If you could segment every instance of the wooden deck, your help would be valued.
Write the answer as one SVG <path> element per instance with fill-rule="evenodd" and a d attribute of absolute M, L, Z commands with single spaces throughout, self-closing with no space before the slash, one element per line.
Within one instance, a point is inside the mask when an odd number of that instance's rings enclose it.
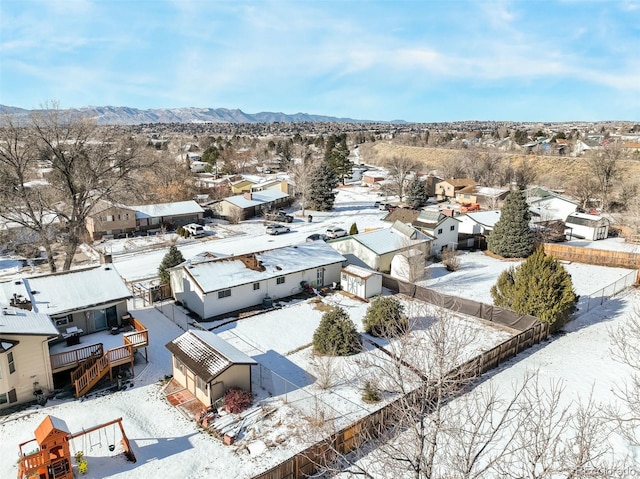
<path fill-rule="evenodd" d="M 78 367 L 88 359 L 95 355 L 102 356 L 103 354 L 103 343 L 97 343 L 56 354 L 50 355 L 52 373 L 60 372 L 69 369 Z"/>

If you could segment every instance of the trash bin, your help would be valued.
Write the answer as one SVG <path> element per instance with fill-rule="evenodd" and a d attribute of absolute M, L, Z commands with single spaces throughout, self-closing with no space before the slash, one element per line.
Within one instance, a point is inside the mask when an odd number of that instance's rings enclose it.
<path fill-rule="evenodd" d="M 312 215 L 308 215 L 308 222 L 311 223 L 312 221 Z"/>

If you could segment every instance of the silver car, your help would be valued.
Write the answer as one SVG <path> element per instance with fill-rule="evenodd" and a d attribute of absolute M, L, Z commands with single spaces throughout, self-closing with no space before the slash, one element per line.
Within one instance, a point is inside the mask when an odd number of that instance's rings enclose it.
<path fill-rule="evenodd" d="M 267 226 L 266 231 L 267 234 L 272 235 L 277 235 L 290 232 L 290 228 L 286 226 L 278 224 L 279 225 L 271 225 Z"/>

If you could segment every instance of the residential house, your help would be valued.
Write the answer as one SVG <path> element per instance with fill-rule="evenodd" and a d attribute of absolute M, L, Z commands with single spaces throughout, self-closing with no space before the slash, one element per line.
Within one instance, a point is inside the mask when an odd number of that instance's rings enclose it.
<path fill-rule="evenodd" d="M 191 329 L 187 331 L 165 346 L 172 353 L 173 376 L 175 381 L 190 392 L 202 403 L 206 406 L 211 406 L 226 393 L 229 388 L 237 388 L 252 392 L 252 377 L 251 368 L 259 363 L 251 358 L 211 332 Z"/>
<path fill-rule="evenodd" d="M 26 277 L 0 283 L 0 304 L 8 304 L 31 310 L 35 313 L 45 314 L 51 318 L 58 333 L 65 334 L 69 327 L 80 334 L 86 334 L 122 325 L 122 316 L 127 313 L 127 299 L 131 298 L 131 293 L 118 273 L 111 264 L 96 267 L 38 276 Z"/>
<path fill-rule="evenodd" d="M 371 297 L 380 295 L 382 292 L 382 278 L 381 274 L 366 268 L 355 265 L 349 265 L 342 269 L 340 281 L 341 289 L 361 299 L 367 299 Z"/>
<path fill-rule="evenodd" d="M 362 180 L 362 184 L 366 186 L 372 186 L 377 183 L 379 183 L 383 181 L 387 178 L 388 174 L 386 171 L 378 170 L 369 170 L 362 172 L 361 178 Z"/>
<path fill-rule="evenodd" d="M 491 210 L 489 211 L 469 212 L 455 217 L 459 220 L 458 231 L 458 248 L 471 248 L 486 249 L 486 239 L 501 217 L 501 210 Z"/>
<path fill-rule="evenodd" d="M 252 187 L 256 182 L 252 180 L 243 177 L 242 177 L 228 181 L 233 195 L 240 195 L 246 192 L 250 192 Z"/>
<path fill-rule="evenodd" d="M 601 216 L 574 212 L 567 216 L 565 223 L 567 236 L 571 239 L 574 238 L 584 239 L 593 241 L 596 240 L 606 239 L 608 235 L 608 229 L 610 224 L 609 220 Z"/>
<path fill-rule="evenodd" d="M 496 188 L 477 186 L 470 186 L 459 190 L 456 194 L 456 202 L 464 205 L 465 204 L 479 205 L 479 207 L 487 209 L 496 209 L 500 207 L 510 192 L 510 190 L 501 188 Z"/>
<path fill-rule="evenodd" d="M 543 188 L 536 187 L 525 190 L 526 200 L 530 207 L 530 212 L 536 221 L 565 220 L 568 215 L 576 211 L 579 203 L 567 197 Z"/>
<path fill-rule="evenodd" d="M 435 209 L 423 209 L 412 224 L 421 231 L 433 238 L 430 245 L 431 247 L 428 256 L 438 256 L 446 248 L 456 249 L 458 242 L 458 234 L 459 220 L 453 216 L 447 215 L 440 211 Z"/>
<path fill-rule="evenodd" d="M 416 250 L 422 255 L 422 264 L 429 252 L 432 239 L 412 226 L 396 221 L 391 227 L 344 237 L 331 241 L 330 246 L 347 257 L 350 263 L 367 267 L 376 271 L 387 272 L 391 271 L 391 264 L 394 256 L 405 251 Z"/>
<path fill-rule="evenodd" d="M 288 194 L 280 191 L 268 189 L 263 191 L 249 192 L 223 199 L 219 204 L 219 213 L 223 216 L 242 220 L 256 216 L 259 216 L 269 211 L 284 207 L 289 203 L 290 199 Z"/>
<path fill-rule="evenodd" d="M 32 401 L 36 398 L 35 392 L 43 390 L 52 391 L 54 387 L 48 344 L 51 339 L 58 337 L 58 331 L 47 314 L 9 306 L 4 298 L 0 298 L 0 409 Z"/>
<path fill-rule="evenodd" d="M 443 179 L 434 175 L 430 173 L 430 174 L 426 175 L 424 180 L 425 188 L 427 195 L 432 198 L 436 196 L 436 185 L 444 180 Z"/>
<path fill-rule="evenodd" d="M 256 192 L 267 191 L 271 190 L 280 192 L 290 194 L 289 186 L 287 180 L 278 178 L 274 178 L 276 179 L 271 179 L 262 181 L 251 185 L 250 190 L 252 192 Z"/>
<path fill-rule="evenodd" d="M 182 226 L 191 223 L 202 222 L 204 211 L 195 200 L 190 201 L 134 206 L 120 205 L 104 201 L 99 202 L 95 212 L 88 216 L 85 223 L 88 232 L 93 241 L 98 240 L 107 234 L 116 236 L 158 228 L 162 225 Z"/>
<path fill-rule="evenodd" d="M 141 231 L 159 228 L 162 225 L 169 225 L 174 227 L 181 226 L 191 223 L 201 223 L 204 212 L 203 208 L 194 200 L 148 205 L 133 206 L 129 208 L 135 210 L 136 222 L 136 229 Z"/>
<path fill-rule="evenodd" d="M 188 309 L 204 319 L 263 304 L 276 298 L 288 297 L 300 292 L 302 283 L 308 283 L 315 288 L 330 285 L 340 280 L 340 272 L 345 258 L 323 241 L 317 241 L 260 252 L 222 258 L 204 258 L 200 256 L 194 261 L 188 261 L 170 270 L 171 285 L 174 298 Z"/>
<path fill-rule="evenodd" d="M 136 211 L 132 207 L 116 204 L 106 201 L 100 201 L 92 213 L 87 218 L 85 224 L 90 237 L 95 241 L 100 239 L 105 235 L 118 235 L 130 233 L 136 231 Z"/>
<path fill-rule="evenodd" d="M 435 195 L 437 200 L 440 201 L 454 200 L 458 191 L 466 187 L 475 186 L 475 181 L 469 178 L 452 178 L 438 182 L 435 186 Z"/>

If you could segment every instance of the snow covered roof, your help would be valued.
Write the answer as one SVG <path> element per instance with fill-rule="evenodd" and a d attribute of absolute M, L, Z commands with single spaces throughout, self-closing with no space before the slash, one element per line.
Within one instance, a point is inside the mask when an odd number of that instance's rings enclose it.
<path fill-rule="evenodd" d="M 470 212 L 465 214 L 468 218 L 481 225 L 488 227 L 493 228 L 499 220 L 501 216 L 501 210 L 490 210 L 492 211 Z"/>
<path fill-rule="evenodd" d="M 0 312 L 0 335 L 32 335 L 53 336 L 58 335 L 58 331 L 47 314 L 30 311 L 22 309 L 3 306 Z"/>
<path fill-rule="evenodd" d="M 395 223 L 392 227 L 369 232 L 362 233 L 342 238 L 336 241 L 354 240 L 361 244 L 368 249 L 379 255 L 385 254 L 419 244 L 427 243 L 431 240 L 427 235 L 410 226 L 412 232 L 416 233 L 412 239 L 398 229 Z"/>
<path fill-rule="evenodd" d="M 314 268 L 320 267 L 345 261 L 344 257 L 322 241 L 304 243 L 246 255 L 215 259 L 208 261 L 192 263 L 188 261 L 180 265 L 205 293 L 226 289 L 244 284 L 256 282 Z M 255 262 L 256 268 L 250 268 L 246 262 Z"/>
<path fill-rule="evenodd" d="M 367 279 L 374 275 L 379 274 L 375 271 L 362 267 L 355 265 L 349 265 L 342 269 L 342 272 L 348 273 L 352 276 L 355 276 L 363 279 Z"/>
<path fill-rule="evenodd" d="M 510 191 L 507 189 L 496 188 L 488 187 L 477 187 L 476 191 L 476 195 L 488 197 L 498 197 Z"/>
<path fill-rule="evenodd" d="M 204 211 L 196 201 L 191 200 L 187 201 L 148 205 L 132 206 L 128 208 L 132 209 L 136 211 L 136 218 L 140 219 L 145 218 L 174 216 L 203 213 Z"/>
<path fill-rule="evenodd" d="M 264 190 L 262 191 L 255 191 L 250 193 L 251 198 L 250 199 L 242 195 L 238 195 L 227 198 L 224 200 L 234 205 L 243 209 L 252 207 L 275 201 L 279 199 L 287 198 L 289 195 L 283 192 L 275 190 Z"/>
<path fill-rule="evenodd" d="M 600 216 L 582 213 L 575 212 L 568 215 L 565 222 L 568 224 L 573 224 L 577 225 L 594 227 L 603 226 L 609 223 L 607 219 Z"/>
<path fill-rule="evenodd" d="M 167 349 L 199 377 L 206 382 L 212 381 L 221 373 L 233 364 L 241 364 L 256 365 L 257 362 L 210 331 L 189 330 L 166 345 Z"/>
<path fill-rule="evenodd" d="M 45 313 L 52 316 L 124 300 L 131 297 L 131 293 L 118 273 L 111 265 L 104 265 L 99 267 L 20 279 L 0 284 L 0 304 L 8 304 L 15 293 L 30 300 L 33 306 L 33 311 Z"/>

